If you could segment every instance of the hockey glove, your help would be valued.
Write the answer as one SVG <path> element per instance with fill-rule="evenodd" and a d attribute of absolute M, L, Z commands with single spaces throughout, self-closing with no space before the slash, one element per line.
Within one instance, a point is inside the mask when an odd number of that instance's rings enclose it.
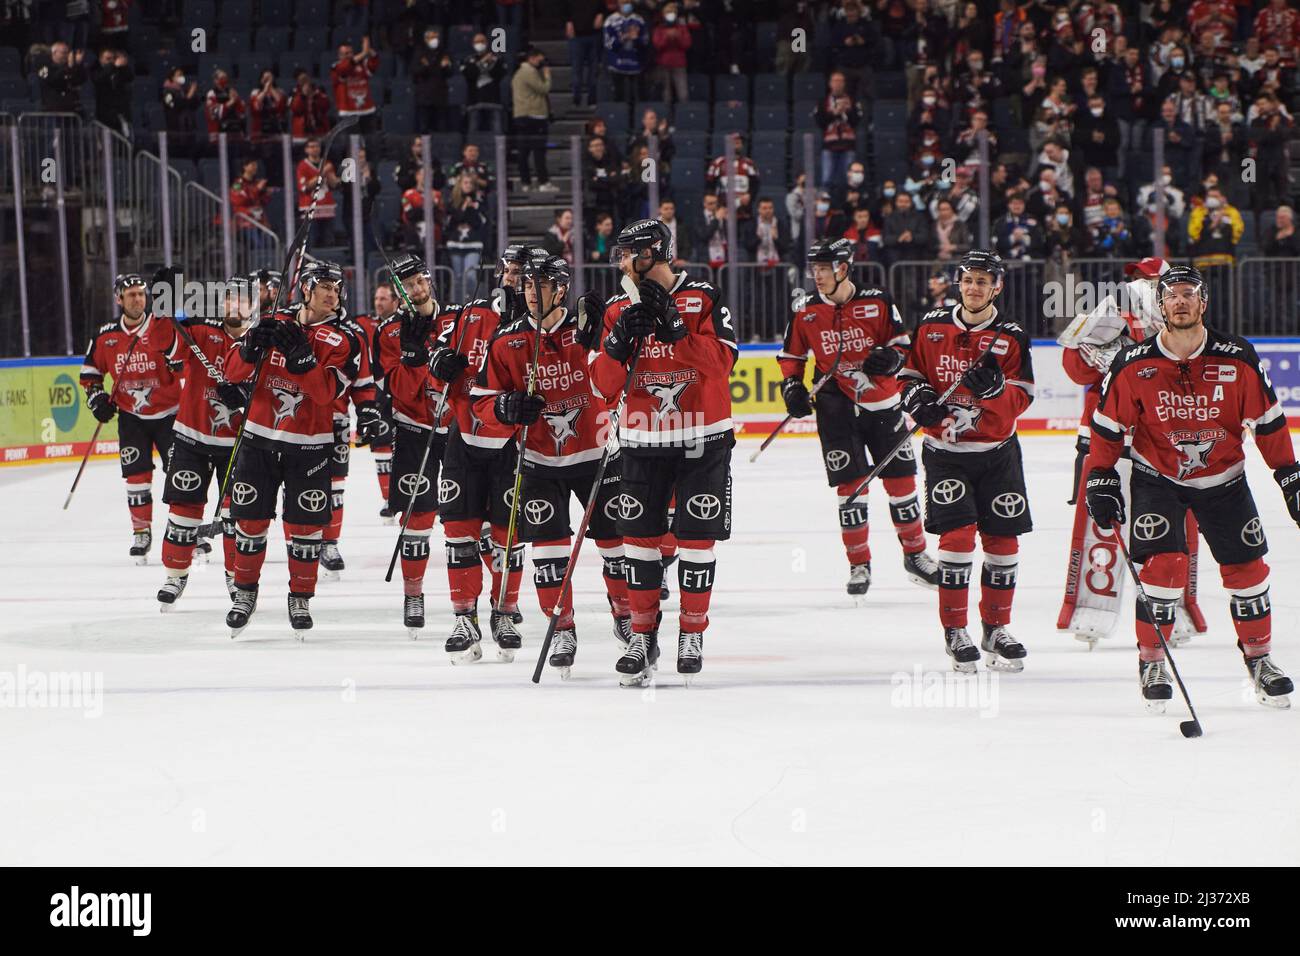
<path fill-rule="evenodd" d="M 596 292 L 589 291 L 579 298 L 577 320 L 577 343 L 589 351 L 595 349 L 599 334 L 602 330 L 605 302 Z"/>
<path fill-rule="evenodd" d="M 788 414 L 797 419 L 812 414 L 812 408 L 809 391 L 800 378 L 792 376 L 783 380 L 781 390 Z"/>
<path fill-rule="evenodd" d="M 875 346 L 862 363 L 861 369 L 865 374 L 873 376 L 894 376 L 904 363 L 904 355 L 898 350 L 889 346 Z"/>
<path fill-rule="evenodd" d="M 383 419 L 377 403 L 371 401 L 362 403 L 357 409 L 357 419 L 358 423 L 357 432 L 358 444 L 365 445 L 370 445 L 388 429 L 388 425 Z"/>
<path fill-rule="evenodd" d="M 615 360 L 625 364 L 630 359 L 636 348 L 636 339 L 643 339 L 653 334 L 655 325 L 653 316 L 645 306 L 638 304 L 632 304 L 625 308 L 619 316 L 610 332 L 605 338 L 603 347 L 606 354 Z"/>
<path fill-rule="evenodd" d="M 966 369 L 962 377 L 962 382 L 971 393 L 982 400 L 991 399 L 1001 394 L 1005 388 L 1005 377 L 999 365 L 990 357 L 986 356 L 983 360 Z"/>
<path fill-rule="evenodd" d="M 1300 464 L 1293 463 L 1275 469 L 1273 475 L 1283 493 L 1287 509 L 1293 521 L 1300 527 Z"/>
<path fill-rule="evenodd" d="M 638 292 L 641 303 L 650 311 L 657 321 L 664 321 L 667 317 L 669 309 L 674 308 L 674 301 L 671 294 L 659 283 L 650 279 L 642 279 L 638 286 Z"/>
<path fill-rule="evenodd" d="M 469 365 L 469 358 L 449 346 L 440 346 L 433 352 L 430 364 L 430 369 L 433 376 L 447 383 L 454 382 Z"/>
<path fill-rule="evenodd" d="M 279 323 L 288 327 L 287 334 L 283 333 L 288 341 L 286 345 L 279 346 L 285 355 L 286 363 L 285 368 L 290 374 L 303 375 L 317 367 L 317 359 L 313 353 L 307 334 L 298 323 L 294 322 Z"/>
<path fill-rule="evenodd" d="M 1085 487 L 1087 512 L 1101 528 L 1110 528 L 1117 522 L 1123 524 L 1125 520 L 1125 503 L 1119 473 L 1113 468 L 1094 468 L 1089 471 Z"/>
<path fill-rule="evenodd" d="M 105 423 L 112 419 L 117 411 L 117 407 L 106 392 L 101 388 L 96 388 L 87 395 L 87 403 L 88 407 L 98 422 Z"/>
<path fill-rule="evenodd" d="M 401 363 L 409 367 L 418 367 L 426 365 L 430 359 L 426 343 L 427 338 L 432 325 L 432 320 L 412 311 L 403 311 L 400 321 L 400 336 L 399 341 L 401 353 L 400 358 Z"/>
<path fill-rule="evenodd" d="M 224 382 L 217 385 L 215 389 L 219 400 L 222 404 L 235 411 L 242 410 L 247 402 L 247 394 L 244 388 L 240 385 L 228 382 Z"/>
<path fill-rule="evenodd" d="M 680 341 L 687 336 L 689 330 L 675 306 L 670 304 L 665 315 L 656 322 L 655 335 L 658 341 L 670 345 Z"/>
<path fill-rule="evenodd" d="M 269 324 L 270 333 L 273 338 L 273 345 L 287 355 L 301 340 L 302 326 L 295 320 L 279 320 Z"/>
<path fill-rule="evenodd" d="M 521 390 L 499 394 L 494 402 L 494 411 L 498 420 L 505 424 L 518 425 L 530 425 L 537 421 L 546 401 L 540 394 L 529 395 Z"/>
<path fill-rule="evenodd" d="M 924 428 L 933 428 L 942 423 L 949 413 L 946 405 L 938 403 L 938 395 L 934 388 L 927 383 L 911 379 L 904 387 L 901 394 L 903 406 L 916 424 Z"/>

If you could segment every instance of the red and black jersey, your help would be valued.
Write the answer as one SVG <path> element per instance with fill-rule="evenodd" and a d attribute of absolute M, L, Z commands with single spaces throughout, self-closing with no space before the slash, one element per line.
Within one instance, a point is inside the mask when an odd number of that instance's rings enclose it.
<path fill-rule="evenodd" d="M 1131 455 L 1136 466 L 1143 466 L 1178 484 L 1195 488 L 1216 487 L 1244 473 L 1243 434 L 1250 427 L 1264 459 L 1273 469 L 1296 461 L 1285 415 L 1255 349 L 1246 339 L 1207 328 L 1204 343 L 1184 362 L 1167 352 L 1159 335 L 1124 350 L 1116 358 L 1103 383 L 1100 401 L 1092 420 L 1091 463 L 1097 467 L 1112 467 L 1122 452 L 1124 435 L 1133 428 Z"/>
<path fill-rule="evenodd" d="M 433 415 L 443 390 L 442 383 L 433 378 L 427 366 L 412 367 L 401 364 L 401 318 L 404 310 L 399 310 L 381 324 L 375 334 L 376 344 L 374 374 L 381 377 L 392 401 L 394 419 L 402 424 L 422 429 L 429 429 L 433 423 Z M 439 334 L 454 322 L 457 308 L 453 306 L 436 314 L 425 344 L 430 351 L 436 347 Z M 451 416 L 450 410 L 445 408 L 442 419 L 438 424 L 438 431 L 445 431 Z"/>
<path fill-rule="evenodd" d="M 469 359 L 467 370 L 451 385 L 448 400 L 462 439 L 468 446 L 491 452 L 504 447 L 512 439 L 487 433 L 482 420 L 477 417 L 472 392 L 476 379 L 476 374 L 485 360 L 491 340 L 503 329 L 502 316 L 492 308 L 488 299 L 477 299 L 467 305 L 459 327 L 448 321 L 442 328 L 439 337 L 439 344 L 455 348 Z M 440 391 L 444 384 L 435 379 Z"/>
<path fill-rule="evenodd" d="M 688 330 L 687 336 L 674 344 L 662 344 L 653 335 L 644 341 L 619 425 L 619 441 L 623 448 L 678 448 L 734 434 L 729 377 L 738 354 L 733 318 L 712 283 L 691 280 L 683 272 L 669 291 Z M 616 401 L 628 376 L 625 366 L 599 350 L 590 357 L 592 382 L 597 395 L 610 402 Z M 610 299 L 604 317 L 605 334 L 611 331 L 619 315 L 631 302 L 626 294 Z"/>
<path fill-rule="evenodd" d="M 889 294 L 879 289 L 855 289 L 853 295 L 841 305 L 835 305 L 819 294 L 794 313 L 786 331 L 783 348 L 777 359 L 784 377 L 802 377 L 807 354 L 812 353 L 817 376 L 825 375 L 834 363 L 835 384 L 844 395 L 870 412 L 898 406 L 899 383 L 895 376 L 868 376 L 861 368 L 864 359 L 875 346 L 894 347 L 906 357 L 910 341 L 897 309 Z"/>
<path fill-rule="evenodd" d="M 302 375 L 287 371 L 285 355 L 277 348 L 268 349 L 260 381 L 255 385 L 244 434 L 250 444 L 280 452 L 315 452 L 334 446 L 333 409 L 335 400 L 346 393 L 357 373 L 358 360 L 353 341 L 329 320 L 303 327 L 317 361 L 316 367 Z M 238 383 L 251 380 L 256 366 L 240 357 L 238 342 L 233 342 L 226 356 L 227 380 Z M 299 306 L 281 311 L 261 321 L 297 321 L 303 309 Z"/>
<path fill-rule="evenodd" d="M 179 340 L 171 319 L 148 314 L 134 329 L 128 329 L 121 320 L 101 326 L 89 344 L 80 373 L 80 384 L 87 393 L 104 388 L 104 377 L 110 374 L 114 380 L 113 401 L 121 411 L 143 419 L 159 419 L 176 414 L 180 399 L 180 380 L 168 367 L 166 363 L 177 361 Z"/>
<path fill-rule="evenodd" d="M 991 318 L 977 326 L 968 326 L 959 317 L 960 305 L 929 312 L 921 319 L 915 331 L 907 362 L 899 374 L 905 391 L 914 380 L 928 382 L 940 395 L 961 378 L 962 374 L 987 351 L 1001 368 L 1007 383 L 1002 393 L 990 399 L 978 399 L 961 383 L 946 401 L 951 415 L 936 427 L 924 429 L 926 446 L 955 452 L 980 452 L 997 448 L 1016 434 L 1016 420 L 1033 401 L 1034 386 L 1029 337 L 1019 324 L 1000 320 L 995 306 Z"/>
<path fill-rule="evenodd" d="M 356 373 L 347 391 L 335 400 L 333 408 L 333 415 L 336 422 L 349 420 L 349 401 L 357 407 L 365 402 L 375 400 L 375 382 L 372 374 L 370 341 L 365 329 L 360 323 L 341 312 L 328 322 L 350 339 L 355 349 Z"/>
<path fill-rule="evenodd" d="M 476 417 L 484 423 L 480 433 L 514 438 L 517 426 L 499 421 L 495 412 L 495 398 L 502 393 L 526 390 L 537 337 L 541 334 L 535 390 L 546 402 L 539 421 L 529 428 L 524 453 L 525 465 L 540 474 L 550 475 L 593 470 L 603 453 L 608 424 L 607 403 L 593 392 L 589 379 L 588 350 L 577 342 L 576 316 L 568 312 L 553 328 L 539 333 L 535 320 L 527 316 L 503 328 L 492 340 L 473 389 Z"/>
<path fill-rule="evenodd" d="M 240 411 L 228 407 L 218 399 L 216 388 L 217 382 L 185 341 L 181 338 L 177 357 L 184 363 L 180 405 L 173 431 L 175 438 L 195 445 L 229 449 L 234 444 L 240 421 Z M 239 340 L 228 333 L 220 322 L 187 324 L 186 330 L 194 340 L 194 344 L 223 377 L 226 358 L 231 346 Z"/>

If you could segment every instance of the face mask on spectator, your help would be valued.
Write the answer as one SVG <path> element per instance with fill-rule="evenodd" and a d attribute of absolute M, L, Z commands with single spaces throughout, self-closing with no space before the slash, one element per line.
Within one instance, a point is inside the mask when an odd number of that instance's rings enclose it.
<path fill-rule="evenodd" d="M 932 107 L 936 105 L 937 101 L 935 97 L 931 96 L 927 96 L 922 98 L 922 102 L 924 106 L 928 107 Z"/>
<path fill-rule="evenodd" d="M 1069 224 L 1070 218 L 1069 214 L 1065 213 L 1058 213 L 1055 218 L 1058 223 L 1063 226 Z"/>
<path fill-rule="evenodd" d="M 1211 197 L 1206 199 L 1205 204 L 1207 209 L 1217 209 L 1220 205 L 1220 201 L 1216 198 Z"/>
<path fill-rule="evenodd" d="M 1172 181 L 1172 174 L 1164 174 L 1161 178 L 1162 184 L 1166 186 L 1171 185 Z"/>
<path fill-rule="evenodd" d="M 1037 65 L 1031 67 L 1031 72 L 1034 77 L 1039 78 L 1045 76 L 1046 70 L 1045 66 Z"/>
<path fill-rule="evenodd" d="M 921 183 L 909 182 L 904 186 L 908 193 L 916 193 L 920 191 L 921 187 Z"/>
<path fill-rule="evenodd" d="M 1090 113 L 1095 117 L 1101 117 L 1104 112 L 1104 108 L 1091 108 Z"/>
<path fill-rule="evenodd" d="M 432 50 L 435 50 L 439 47 L 440 43 L 439 39 L 435 37 L 428 40 L 426 42 L 427 47 Z"/>
<path fill-rule="evenodd" d="M 927 153 L 921 156 L 921 164 L 927 168 L 933 166 L 935 159 L 933 155 Z"/>
<path fill-rule="evenodd" d="M 854 172 L 849 172 L 847 175 L 847 180 L 850 186 L 860 186 L 864 180 L 864 176 L 862 173 Z"/>
<path fill-rule="evenodd" d="M 185 77 L 182 73 L 176 77 L 175 82 L 179 85 L 184 85 L 185 81 Z"/>
<path fill-rule="evenodd" d="M 896 189 L 891 187 L 889 188 L 884 188 L 882 191 L 883 196 L 886 198 L 893 198 L 896 194 Z"/>
<path fill-rule="evenodd" d="M 980 58 L 969 61 L 970 68 L 974 72 L 978 72 L 982 70 L 983 66 L 983 62 Z"/>
<path fill-rule="evenodd" d="M 818 215 L 824 215 L 828 213 L 830 208 L 829 203 L 822 201 L 816 202 L 816 211 Z"/>
<path fill-rule="evenodd" d="M 633 11 L 633 5 L 630 3 L 623 3 L 620 8 L 621 12 L 625 15 L 630 15 Z"/>
<path fill-rule="evenodd" d="M 1175 57 L 1171 59 L 1171 67 L 1175 70 L 1181 70 L 1185 64 L 1185 60 L 1180 57 Z"/>
<path fill-rule="evenodd" d="M 473 44 L 474 53 L 481 54 L 485 52 L 487 48 L 486 44 L 478 43 Z"/>
<path fill-rule="evenodd" d="M 941 179 L 937 184 L 937 188 L 943 191 L 950 189 L 952 185 L 950 181 Z"/>
<path fill-rule="evenodd" d="M 664 17 L 666 22 L 670 25 L 675 23 L 677 19 L 677 14 L 671 12 L 664 15 Z"/>

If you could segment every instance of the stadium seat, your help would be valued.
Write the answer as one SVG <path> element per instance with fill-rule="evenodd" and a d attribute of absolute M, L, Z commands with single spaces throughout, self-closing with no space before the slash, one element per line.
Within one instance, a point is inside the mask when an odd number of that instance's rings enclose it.
<path fill-rule="evenodd" d="M 330 18 L 330 7 L 329 0 L 294 0 L 294 22 L 300 24 L 318 24 L 327 25 Z"/>
<path fill-rule="evenodd" d="M 784 159 L 776 160 L 760 161 L 755 159 L 763 189 L 767 193 L 779 192 L 783 194 L 787 191 L 789 186 L 787 169 Z"/>
<path fill-rule="evenodd" d="M 877 131 L 888 131 L 901 130 L 906 127 L 908 116 L 906 102 L 902 100 L 875 100 L 872 116 L 873 128 Z"/>
<path fill-rule="evenodd" d="M 217 8 L 223 33 L 230 29 L 248 30 L 252 22 L 252 0 L 222 0 Z"/>
<path fill-rule="evenodd" d="M 749 152 L 756 162 L 763 161 L 770 162 L 776 160 L 784 161 L 787 154 L 787 146 L 783 132 L 775 134 L 781 138 L 777 139 L 766 138 L 760 140 L 758 133 L 754 134 L 752 145 Z"/>
<path fill-rule="evenodd" d="M 761 21 L 756 24 L 754 53 L 756 61 L 760 69 L 768 69 L 774 66 L 777 49 L 778 23 L 774 21 Z M 755 92 L 755 99 L 761 99 L 756 87 Z"/>
<path fill-rule="evenodd" d="M 709 78 L 706 74 L 688 74 L 688 100 L 693 101 L 709 101 L 711 97 Z"/>
<path fill-rule="evenodd" d="M 412 135 L 414 130 L 413 110 L 408 97 L 392 104 L 383 110 L 382 115 L 384 132 L 402 135 Z"/>
<path fill-rule="evenodd" d="M 295 27 L 291 49 L 314 57 L 317 52 L 326 48 L 329 35 L 328 27 L 312 22 Z"/>
<path fill-rule="evenodd" d="M 673 125 L 677 131 L 706 131 L 709 126 L 709 107 L 707 103 L 687 102 L 679 102 L 675 108 Z"/>
<path fill-rule="evenodd" d="M 444 167 L 448 167 L 458 161 L 462 146 L 462 137 L 460 133 L 444 133 L 431 133 L 431 142 L 434 154 L 441 162 Z"/>
<path fill-rule="evenodd" d="M 637 130 L 641 129 L 641 119 L 646 110 L 654 110 L 659 119 L 668 119 L 671 115 L 668 104 L 662 101 L 652 100 L 637 102 L 632 110 L 631 128 Z"/>
<path fill-rule="evenodd" d="M 793 129 L 797 131 L 819 131 L 815 116 L 820 100 L 805 100 L 796 100 L 791 115 Z"/>
<path fill-rule="evenodd" d="M 293 21 L 292 0 L 260 0 L 260 15 L 261 21 L 264 25 L 287 26 Z"/>
<path fill-rule="evenodd" d="M 458 63 L 472 53 L 472 44 L 475 28 L 471 25 L 455 25 L 450 28 L 447 40 L 447 49 L 454 62 Z"/>
<path fill-rule="evenodd" d="M 253 50 L 260 53 L 268 53 L 274 56 L 279 56 L 289 49 L 289 29 L 284 26 L 264 26 L 256 31 L 253 41 Z"/>
<path fill-rule="evenodd" d="M 755 110 L 753 123 L 755 130 L 784 130 L 789 127 L 790 119 L 789 112 L 786 106 L 783 103 L 779 104 L 758 106 Z"/>
<path fill-rule="evenodd" d="M 702 131 L 689 130 L 685 131 L 679 129 L 674 132 L 673 139 L 677 157 L 690 157 L 703 158 L 706 153 L 706 148 L 708 144 L 709 134 Z"/>
<path fill-rule="evenodd" d="M 597 103 L 595 110 L 595 116 L 607 123 L 609 134 L 624 133 L 628 128 L 627 104 L 622 102 L 608 103 Z"/>
<path fill-rule="evenodd" d="M 211 31 L 216 27 L 217 20 L 215 0 L 187 0 L 184 12 L 186 30 L 201 28 Z"/>
<path fill-rule="evenodd" d="M 744 131 L 749 128 L 749 109 L 747 104 L 731 102 L 717 102 L 714 107 L 713 122 L 715 130 Z"/>
<path fill-rule="evenodd" d="M 0 47 L 0 75 L 7 76 L 21 76 L 21 58 L 17 49 L 10 47 Z"/>
<path fill-rule="evenodd" d="M 733 101 L 747 103 L 749 99 L 749 77 L 744 75 L 720 74 L 714 77 L 713 97 L 716 102 L 729 102 Z"/>
<path fill-rule="evenodd" d="M 874 78 L 874 89 L 873 93 L 875 98 L 903 99 L 907 98 L 907 85 L 906 76 L 903 72 L 896 70 L 889 70 L 877 73 Z"/>
<path fill-rule="evenodd" d="M 448 78 L 448 106 L 466 106 L 468 93 L 466 80 L 463 75 L 458 73 Z"/>
<path fill-rule="evenodd" d="M 704 175 L 707 164 L 702 160 L 698 161 L 685 161 L 679 158 L 672 166 L 672 182 L 674 194 L 687 193 L 702 193 L 705 188 L 705 182 Z"/>
<path fill-rule="evenodd" d="M 759 73 L 754 78 L 754 101 L 756 106 L 777 103 L 784 104 L 788 97 L 788 83 L 785 75 L 774 73 Z"/>
<path fill-rule="evenodd" d="M 238 57 L 252 48 L 252 41 L 251 30 L 232 27 L 217 30 L 214 37 L 209 38 L 208 48 L 209 52 L 215 52 L 234 57 Z"/>
<path fill-rule="evenodd" d="M 819 100 L 826 94 L 826 79 L 824 75 L 819 73 L 795 73 L 792 78 L 792 95 L 794 100 Z"/>

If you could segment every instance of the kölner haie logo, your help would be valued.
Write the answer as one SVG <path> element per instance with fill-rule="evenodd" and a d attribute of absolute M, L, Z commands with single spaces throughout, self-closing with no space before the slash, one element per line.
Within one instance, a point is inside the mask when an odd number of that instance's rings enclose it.
<path fill-rule="evenodd" d="M 130 927 L 134 936 L 148 936 L 151 931 L 151 893 L 82 893 L 77 885 L 73 885 L 68 893 L 56 893 L 51 898 L 50 925 L 54 927 Z"/>

